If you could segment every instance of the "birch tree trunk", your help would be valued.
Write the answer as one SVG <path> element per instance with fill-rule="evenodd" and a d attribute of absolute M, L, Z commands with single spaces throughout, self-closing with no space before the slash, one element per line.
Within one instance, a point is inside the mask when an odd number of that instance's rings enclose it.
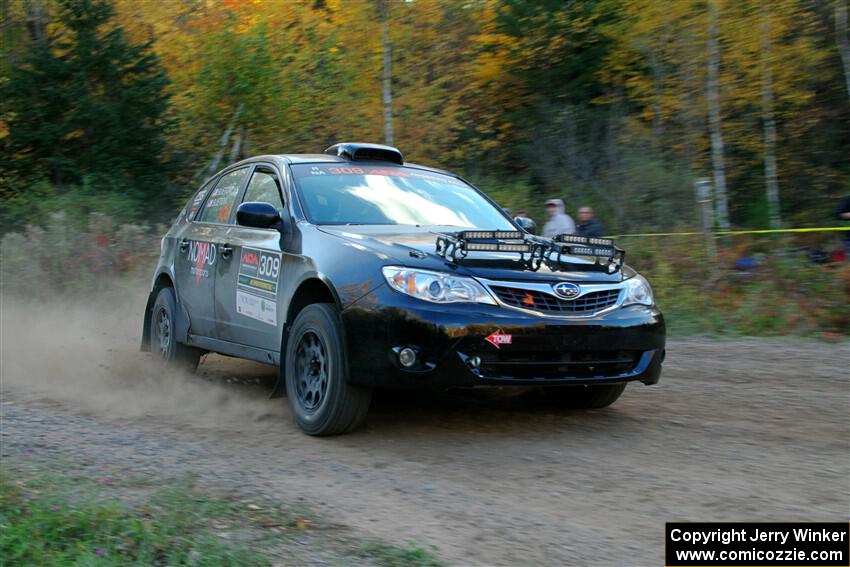
<path fill-rule="evenodd" d="M 652 125 L 653 137 L 651 149 L 656 164 L 664 164 L 664 157 L 661 145 L 663 135 L 662 104 L 664 77 L 664 71 L 658 57 L 652 47 L 648 47 L 647 57 L 651 71 L 653 87 L 653 101 L 652 105 L 653 113 Z M 650 198 L 653 202 L 655 213 L 655 226 L 658 231 L 663 229 L 665 216 L 664 211 L 665 197 L 662 193 L 662 185 L 658 180 L 654 179 Z"/>
<path fill-rule="evenodd" d="M 715 196 L 716 214 L 719 228 L 724 231 L 729 230 L 729 226 L 723 140 L 721 130 L 721 118 L 719 96 L 719 71 L 720 59 L 718 39 L 718 18 L 716 0 L 709 0 L 708 5 L 709 18 L 708 67 L 707 95 L 709 110 L 709 124 L 712 152 L 712 159 Z"/>
<path fill-rule="evenodd" d="M 389 36 L 389 6 L 387 0 L 381 0 L 379 4 L 379 8 L 382 18 L 382 33 L 381 38 L 383 61 L 383 90 L 382 94 L 383 104 L 385 144 L 393 146 L 394 142 L 393 128 L 391 71 L 392 53 L 392 49 Z"/>
<path fill-rule="evenodd" d="M 243 103 L 240 103 L 232 116 L 229 124 L 219 141 L 216 153 L 208 164 L 203 167 L 196 172 L 193 178 L 204 177 L 209 173 L 211 175 L 217 172 L 220 163 L 223 158 L 232 133 L 237 126 L 239 117 L 243 109 Z"/>
<path fill-rule="evenodd" d="M 47 45 L 48 35 L 47 29 L 48 21 L 48 17 L 46 9 L 41 1 L 31 1 L 24 4 L 26 26 L 31 39 L 38 45 L 43 46 Z"/>
<path fill-rule="evenodd" d="M 770 225 L 771 229 L 779 229 L 781 224 L 779 188 L 777 176 L 776 153 L 776 131 L 774 115 L 774 102 L 773 81 L 771 63 L 771 33 L 769 9 L 766 2 L 762 0 L 761 9 L 761 76 L 762 98 L 762 117 L 764 132 L 764 168 L 768 209 Z"/>
<path fill-rule="evenodd" d="M 850 37 L 848 37 L 848 9 L 847 0 L 835 0 L 835 17 L 836 39 L 838 48 L 843 64 L 845 78 L 847 89 L 848 97 L 850 97 Z"/>

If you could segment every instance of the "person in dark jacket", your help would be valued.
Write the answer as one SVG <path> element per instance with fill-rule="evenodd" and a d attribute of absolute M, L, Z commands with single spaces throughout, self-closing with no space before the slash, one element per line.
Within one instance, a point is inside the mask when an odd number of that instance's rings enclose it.
<path fill-rule="evenodd" d="M 601 222 L 595 218 L 594 213 L 591 207 L 586 206 L 579 208 L 578 215 L 578 223 L 576 229 L 577 234 L 581 236 L 592 237 L 600 237 L 604 236 L 604 228 Z"/>

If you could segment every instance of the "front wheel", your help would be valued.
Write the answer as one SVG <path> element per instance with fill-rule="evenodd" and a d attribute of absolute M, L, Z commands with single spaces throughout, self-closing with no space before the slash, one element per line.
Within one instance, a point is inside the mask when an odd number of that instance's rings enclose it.
<path fill-rule="evenodd" d="M 287 398 L 296 423 L 306 434 L 318 436 L 334 435 L 350 431 L 360 425 L 366 416 L 371 398 L 371 389 L 348 384 L 348 368 L 341 328 L 341 321 L 335 306 L 328 304 L 312 304 L 304 308 L 295 319 L 288 335 L 284 364 Z"/>
<path fill-rule="evenodd" d="M 159 291 L 151 311 L 150 332 L 150 341 L 152 353 L 161 361 L 170 366 L 193 372 L 197 367 L 203 351 L 177 342 L 176 337 L 175 317 L 176 313 L 176 303 L 173 288 L 167 287 Z"/>
<path fill-rule="evenodd" d="M 546 398 L 568 408 L 585 409 L 597 409 L 606 407 L 614 403 L 626 388 L 625 382 L 620 384 L 609 384 L 544 388 L 544 394 Z"/>

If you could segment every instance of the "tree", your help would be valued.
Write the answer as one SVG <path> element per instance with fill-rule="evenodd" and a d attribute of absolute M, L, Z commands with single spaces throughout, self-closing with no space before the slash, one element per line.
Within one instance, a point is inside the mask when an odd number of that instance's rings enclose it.
<path fill-rule="evenodd" d="M 761 8 L 760 47 L 762 106 L 762 115 L 764 130 L 764 166 L 767 200 L 770 225 L 772 229 L 779 229 L 781 223 L 780 204 L 776 157 L 776 127 L 774 115 L 774 95 L 772 61 L 772 30 L 769 8 L 766 3 L 762 0 Z"/>
<path fill-rule="evenodd" d="M 835 19 L 836 41 L 842 61 L 848 97 L 850 97 L 850 36 L 848 36 L 848 13 L 847 0 L 835 0 Z"/>
<path fill-rule="evenodd" d="M 709 109 L 709 123 L 711 142 L 717 222 L 721 230 L 728 231 L 730 227 L 727 202 L 726 177 L 719 90 L 720 58 L 720 50 L 718 36 L 718 17 L 717 0 L 709 0 L 708 5 L 709 14 L 708 71 L 707 94 Z"/>
<path fill-rule="evenodd" d="M 60 0 L 58 33 L 44 41 L 33 41 L 26 57 L 11 69 L 9 78 L 0 87 L 3 119 L 8 130 L 6 141 L 8 160 L 4 165 L 30 177 L 48 176 L 56 185 L 79 183 L 86 176 L 101 186 L 125 187 L 132 183 L 141 194 L 156 194 L 168 172 L 163 163 L 167 122 L 164 117 L 168 100 L 164 90 L 168 81 L 149 45 L 133 45 L 127 42 L 120 27 L 111 22 L 115 11 L 108 0 Z"/>
<path fill-rule="evenodd" d="M 393 126 L 392 95 L 392 46 L 390 40 L 389 25 L 390 27 L 390 4 L 385 0 L 379 0 L 378 8 L 381 21 L 381 35 L 382 57 L 383 70 L 382 75 L 382 98 L 384 122 L 384 134 L 385 144 L 390 145 L 394 145 Z"/>

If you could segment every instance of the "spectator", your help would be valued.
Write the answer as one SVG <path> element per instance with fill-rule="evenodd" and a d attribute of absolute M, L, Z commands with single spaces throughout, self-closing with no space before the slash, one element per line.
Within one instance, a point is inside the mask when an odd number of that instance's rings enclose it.
<path fill-rule="evenodd" d="M 604 228 L 600 221 L 594 217 L 594 213 L 591 207 L 585 206 L 578 209 L 578 218 L 579 222 L 577 226 L 577 234 L 581 236 L 592 237 L 600 237 L 604 236 Z"/>
<path fill-rule="evenodd" d="M 572 218 L 565 213 L 565 207 L 562 199 L 551 199 L 545 202 L 547 212 L 549 219 L 544 225 L 543 232 L 543 237 L 551 238 L 559 234 L 575 234 L 576 230 L 575 224 Z"/>

